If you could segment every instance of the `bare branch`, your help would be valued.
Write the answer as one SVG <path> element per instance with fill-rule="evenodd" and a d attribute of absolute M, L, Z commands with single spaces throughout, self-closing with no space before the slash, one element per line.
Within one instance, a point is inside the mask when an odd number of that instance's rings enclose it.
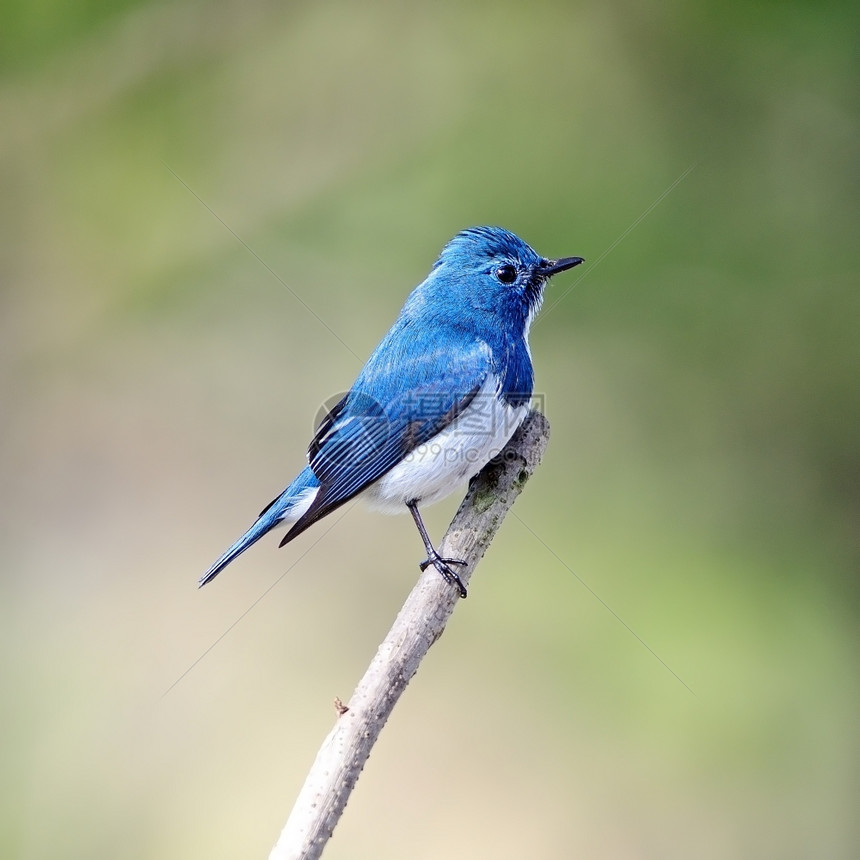
<path fill-rule="evenodd" d="M 458 591 L 446 583 L 431 565 L 418 580 L 344 711 L 341 703 L 337 723 L 325 739 L 277 843 L 270 855 L 270 860 L 313 860 L 320 857 L 347 803 L 349 796 L 385 722 L 428 650 L 443 631 L 458 599 Z M 475 477 L 438 550 L 443 557 L 464 559 L 468 565 L 457 568 L 464 583 L 468 582 L 508 511 L 541 460 L 549 437 L 549 425 L 544 416 L 532 411 L 499 456 Z"/>

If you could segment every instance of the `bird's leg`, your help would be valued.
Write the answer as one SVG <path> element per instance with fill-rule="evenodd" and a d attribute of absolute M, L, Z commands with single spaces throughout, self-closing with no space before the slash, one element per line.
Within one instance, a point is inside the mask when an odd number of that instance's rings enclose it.
<path fill-rule="evenodd" d="M 422 571 L 432 564 L 442 576 L 447 583 L 457 586 L 460 598 L 467 598 L 467 591 L 462 581 L 457 573 L 449 565 L 466 565 L 465 561 L 461 559 L 442 558 L 433 546 L 418 509 L 417 500 L 411 500 L 406 503 L 418 529 L 425 546 L 427 557 L 419 566 Z"/>

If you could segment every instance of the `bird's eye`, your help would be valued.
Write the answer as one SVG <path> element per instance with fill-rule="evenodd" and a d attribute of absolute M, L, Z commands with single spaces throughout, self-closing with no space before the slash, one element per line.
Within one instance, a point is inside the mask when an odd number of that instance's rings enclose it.
<path fill-rule="evenodd" d="M 501 266 L 495 270 L 495 276 L 502 284 L 511 284 L 517 279 L 517 270 L 513 265 L 507 264 Z"/>

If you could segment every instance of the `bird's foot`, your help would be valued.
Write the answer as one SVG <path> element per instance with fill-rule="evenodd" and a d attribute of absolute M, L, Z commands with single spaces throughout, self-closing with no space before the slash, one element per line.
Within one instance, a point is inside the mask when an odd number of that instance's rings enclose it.
<path fill-rule="evenodd" d="M 467 597 L 467 590 L 460 577 L 449 565 L 459 565 L 464 566 L 468 563 L 462 559 L 444 558 L 433 552 L 429 557 L 419 564 L 420 570 L 424 571 L 432 564 L 442 576 L 445 581 L 451 585 L 456 585 L 460 597 L 464 599 Z"/>

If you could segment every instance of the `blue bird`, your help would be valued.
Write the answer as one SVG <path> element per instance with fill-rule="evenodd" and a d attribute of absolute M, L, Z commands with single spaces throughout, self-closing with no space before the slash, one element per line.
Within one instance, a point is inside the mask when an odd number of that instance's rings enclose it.
<path fill-rule="evenodd" d="M 463 564 L 462 560 L 442 558 L 433 546 L 417 507 L 439 501 L 478 473 L 488 461 L 498 454 L 528 413 L 533 387 L 533 370 L 528 340 L 530 326 L 540 308 L 547 279 L 584 262 L 579 256 L 552 260 L 542 257 L 513 233 L 498 227 L 476 227 L 459 232 L 444 248 L 427 278 L 412 292 L 391 329 L 376 348 L 346 396 L 332 408 L 321 423 L 308 449 L 308 466 L 261 513 L 250 529 L 214 563 L 198 583 L 203 586 L 232 561 L 276 526 L 292 526 L 280 542 L 280 547 L 359 493 L 372 506 L 390 514 L 409 509 L 428 553 L 421 570 L 432 564 L 466 598 L 466 589 L 452 565 Z"/>

